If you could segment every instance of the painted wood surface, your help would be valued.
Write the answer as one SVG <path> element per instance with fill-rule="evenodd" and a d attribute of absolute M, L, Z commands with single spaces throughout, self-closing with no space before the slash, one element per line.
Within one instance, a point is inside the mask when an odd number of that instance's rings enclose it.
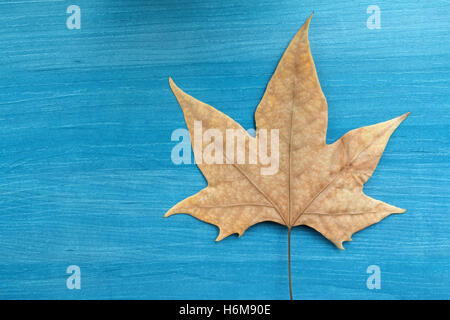
<path fill-rule="evenodd" d="M 110 0 L 39 1 L 5 0 L 0 1 L 0 261 L 0 299 L 288 299 L 287 229 L 267 222 L 250 228 L 240 239 L 234 235 L 216 244 L 217 228 L 182 214 L 164 220 L 161 215 L 173 205 L 207 185 L 196 165 L 176 165 L 171 162 L 171 132 L 185 126 L 182 113 L 168 86 L 169 75 L 188 93 L 228 114 L 247 128 L 253 128 L 253 112 L 286 45 L 311 12 L 315 11 L 310 30 L 311 49 L 329 108 L 328 143 L 333 142 L 350 129 L 387 120 L 409 111 L 413 113 L 392 136 L 378 167 L 365 189 L 368 195 L 408 210 L 404 215 L 394 215 L 355 235 L 342 252 L 314 230 L 304 227 L 294 228 L 292 236 L 294 298 L 302 299 L 450 299 L 449 125 L 450 45 L 450 5 L 448 1 L 348 1 L 250 0 L 246 1 Z M 81 269 L 81 290 L 66 289 L 66 267 L 77 264 Z M 73 3 L 81 7 L 81 30 L 68 30 L 66 8 Z M 381 8 L 381 29 L 368 30 L 366 8 L 373 3 Z M 366 268 L 377 264 L 381 270 L 381 290 L 368 290 Z"/>

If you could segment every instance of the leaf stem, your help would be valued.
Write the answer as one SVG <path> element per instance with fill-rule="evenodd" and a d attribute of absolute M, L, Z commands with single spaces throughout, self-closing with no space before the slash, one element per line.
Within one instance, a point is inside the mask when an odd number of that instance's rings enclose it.
<path fill-rule="evenodd" d="M 290 296 L 290 300 L 293 300 L 292 286 L 291 273 L 291 227 L 288 227 L 288 255 L 289 273 L 289 284 Z"/>

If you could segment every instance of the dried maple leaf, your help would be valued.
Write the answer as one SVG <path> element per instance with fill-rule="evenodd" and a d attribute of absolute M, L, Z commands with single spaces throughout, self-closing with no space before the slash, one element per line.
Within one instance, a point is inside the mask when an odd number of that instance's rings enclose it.
<path fill-rule="evenodd" d="M 265 221 L 272 221 L 288 227 L 290 296 L 292 300 L 292 291 L 290 265 L 290 233 L 293 226 L 306 225 L 315 229 L 341 249 L 343 241 L 351 241 L 351 234 L 378 222 L 392 213 L 402 213 L 406 211 L 363 194 L 363 186 L 373 173 L 392 133 L 409 113 L 388 121 L 350 131 L 333 144 L 326 144 L 327 116 L 327 103 L 320 86 L 311 54 L 308 39 L 309 17 L 289 45 L 281 59 L 255 112 L 256 137 L 251 136 L 236 122 L 221 112 L 183 92 L 169 79 L 170 85 L 183 111 L 193 146 L 195 144 L 194 121 L 201 121 L 204 129 L 214 128 L 225 135 L 227 129 L 241 130 L 245 136 L 245 151 L 250 152 L 252 143 L 259 139 L 262 129 L 279 129 L 279 171 L 272 175 L 261 175 L 261 164 L 230 163 L 218 164 L 208 164 L 198 158 L 203 155 L 194 152 L 197 164 L 208 182 L 208 186 L 196 194 L 180 202 L 166 213 L 165 217 L 179 213 L 186 213 L 220 228 L 216 242 L 234 233 L 243 234 L 246 229 L 255 224 Z M 204 149 L 208 144 L 202 140 Z"/>

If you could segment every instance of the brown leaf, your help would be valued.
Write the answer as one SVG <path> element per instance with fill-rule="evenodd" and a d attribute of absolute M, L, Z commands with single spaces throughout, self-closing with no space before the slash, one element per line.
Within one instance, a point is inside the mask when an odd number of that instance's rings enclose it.
<path fill-rule="evenodd" d="M 373 173 L 392 133 L 409 113 L 388 121 L 350 131 L 333 144 L 326 144 L 327 117 L 327 104 L 319 83 L 309 46 L 308 31 L 311 16 L 294 37 L 280 61 L 255 112 L 256 137 L 249 136 L 238 123 L 216 109 L 186 94 L 170 79 L 170 85 L 183 111 L 193 146 L 200 142 L 204 151 L 210 143 L 225 150 L 227 141 L 201 141 L 194 133 L 194 121 L 201 121 L 203 130 L 214 129 L 224 137 L 229 129 L 239 130 L 245 138 L 245 153 L 258 152 L 263 130 L 279 130 L 279 170 L 274 174 L 262 174 L 261 169 L 268 166 L 261 163 L 254 164 L 231 161 L 224 152 L 221 164 L 205 162 L 200 151 L 194 150 L 196 162 L 208 182 L 208 187 L 179 203 L 166 213 L 165 217 L 179 213 L 187 213 L 201 220 L 218 226 L 220 230 L 217 241 L 235 233 L 242 235 L 249 226 L 265 221 L 272 221 L 286 226 L 290 229 L 295 226 L 306 225 L 315 229 L 341 249 L 343 241 L 350 241 L 352 234 L 373 224 L 393 213 L 401 213 L 406 211 L 364 195 L 363 186 Z"/>

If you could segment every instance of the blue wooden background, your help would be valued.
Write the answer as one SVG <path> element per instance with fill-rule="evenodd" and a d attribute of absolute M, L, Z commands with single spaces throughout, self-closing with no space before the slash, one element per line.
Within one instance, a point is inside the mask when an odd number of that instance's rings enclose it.
<path fill-rule="evenodd" d="M 182 113 L 167 84 L 170 75 L 185 91 L 225 112 L 247 128 L 253 127 L 253 112 L 286 45 L 311 12 L 315 10 L 310 29 L 311 48 L 329 108 L 328 142 L 333 142 L 350 129 L 390 119 L 409 111 L 413 112 L 392 137 L 377 170 L 364 189 L 369 195 L 408 210 L 405 214 L 390 216 L 380 223 L 354 235 L 353 242 L 345 243 L 346 251 L 339 250 L 314 230 L 302 226 L 293 230 L 293 270 L 294 298 L 304 299 L 450 299 L 449 125 L 450 117 L 450 1 L 386 1 L 254 0 L 185 0 L 72 0 L 1 0 L 0 11 L 0 298 L 13 299 L 288 299 L 287 229 L 269 222 L 252 227 L 240 238 L 232 236 L 216 244 L 217 228 L 183 214 L 163 220 L 164 211 L 207 185 L 196 165 L 174 165 L 169 157 L 174 144 L 170 139 L 173 130 L 185 127 Z M 82 269 L 81 290 L 66 289 L 66 267 L 75 263 Z M 66 8 L 73 3 L 81 7 L 81 30 L 66 29 Z M 368 30 L 366 8 L 372 4 L 381 7 L 381 30 Z M 367 266 L 378 265 L 381 269 L 381 290 L 367 290 Z"/>

